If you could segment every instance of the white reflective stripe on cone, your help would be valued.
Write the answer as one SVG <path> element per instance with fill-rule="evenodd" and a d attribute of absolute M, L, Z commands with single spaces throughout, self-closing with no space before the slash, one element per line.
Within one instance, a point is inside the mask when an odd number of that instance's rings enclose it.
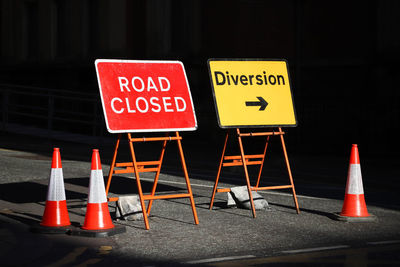
<path fill-rule="evenodd" d="M 107 202 L 103 177 L 103 173 L 101 169 L 99 170 L 91 170 L 91 174 L 89 188 L 89 192 L 88 203 L 103 203 Z"/>
<path fill-rule="evenodd" d="M 362 179 L 361 170 L 360 164 L 350 164 L 348 174 L 348 176 L 346 188 L 346 193 L 349 194 L 364 194 L 363 187 Z"/>
<path fill-rule="evenodd" d="M 59 201 L 66 200 L 65 191 L 64 185 L 62 168 L 52 168 L 51 171 L 48 188 L 47 196 L 47 200 L 50 201 Z"/>

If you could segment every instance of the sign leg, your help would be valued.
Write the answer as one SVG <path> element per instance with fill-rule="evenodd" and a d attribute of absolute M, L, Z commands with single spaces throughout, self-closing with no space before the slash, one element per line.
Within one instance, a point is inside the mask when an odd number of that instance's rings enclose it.
<path fill-rule="evenodd" d="M 292 175 L 290 166 L 287 154 L 284 138 L 282 133 L 280 136 L 284 155 L 287 168 L 290 181 L 293 195 L 293 197 L 297 213 L 298 215 L 300 212 L 300 211 L 299 207 L 295 190 L 295 188 Z M 279 128 L 279 131 L 282 132 L 281 128 Z"/>
<path fill-rule="evenodd" d="M 149 230 L 149 224 L 146 209 L 144 201 L 144 198 L 141 185 L 138 168 L 134 150 L 133 145 L 131 139 L 131 135 L 129 132 L 128 135 L 130 150 L 135 174 L 138 192 L 142 210 L 146 230 Z"/>
<path fill-rule="evenodd" d="M 108 194 L 111 182 L 112 176 L 113 174 L 116 161 L 118 150 L 121 138 L 121 134 L 118 134 L 118 138 L 115 145 L 115 148 L 112 160 L 109 171 L 108 179 L 106 187 L 106 196 L 107 198 Z"/>
<path fill-rule="evenodd" d="M 159 164 L 158 169 L 156 173 L 153 185 L 151 192 L 151 194 L 152 198 L 155 194 L 158 181 L 161 169 L 163 159 L 165 150 L 166 148 L 167 140 L 164 140 L 162 146 L 161 154 L 160 155 L 159 160 Z M 150 215 L 151 207 L 152 207 L 153 199 L 150 199 L 148 204 L 147 213 L 148 217 Z"/>
<path fill-rule="evenodd" d="M 266 155 L 267 148 L 269 143 L 269 140 L 270 136 L 267 136 L 266 141 L 266 142 L 263 154 L 262 162 L 260 166 L 259 172 L 257 180 L 256 187 L 260 186 L 259 185 L 262 172 L 265 159 Z"/>
<path fill-rule="evenodd" d="M 184 172 L 187 188 L 189 195 L 190 200 L 193 214 L 195 223 L 196 225 L 200 223 L 199 222 L 197 215 L 195 204 L 191 187 L 187 170 L 183 152 L 181 141 L 179 138 L 179 132 L 176 132 L 176 137 L 178 137 L 177 142 L 181 160 L 181 164 Z"/>
<path fill-rule="evenodd" d="M 237 128 L 237 133 L 238 139 L 241 155 L 241 157 L 245 174 L 248 192 L 249 194 L 250 203 L 252 211 L 253 216 L 255 219 L 256 215 L 255 208 L 251 190 L 251 186 L 249 178 L 249 176 L 246 163 L 245 155 L 241 138 L 239 128 Z"/>
<path fill-rule="evenodd" d="M 224 145 L 221 157 L 217 174 L 215 183 L 213 188 L 213 192 L 211 197 L 210 206 L 209 204 L 209 209 L 212 210 L 213 205 L 216 192 L 220 176 L 223 163 L 225 153 L 228 139 L 229 137 L 229 129 L 226 134 Z"/>

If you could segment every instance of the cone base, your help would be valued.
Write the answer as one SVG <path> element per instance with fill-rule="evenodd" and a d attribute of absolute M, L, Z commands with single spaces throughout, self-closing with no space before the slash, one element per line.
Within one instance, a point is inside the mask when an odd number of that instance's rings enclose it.
<path fill-rule="evenodd" d="M 346 194 L 344 200 L 342 210 L 340 214 L 341 216 L 352 217 L 367 217 L 371 215 L 368 213 L 365 201 L 364 194 Z"/>
<path fill-rule="evenodd" d="M 373 222 L 377 221 L 378 218 L 374 215 L 373 214 L 369 214 L 369 216 L 365 217 L 355 217 L 343 216 L 339 213 L 333 213 L 329 215 L 330 218 L 339 221 L 353 223 L 353 222 L 356 223 L 361 222 L 359 223 L 366 222 Z"/>
<path fill-rule="evenodd" d="M 100 230 L 111 229 L 115 227 L 112 222 L 108 207 L 108 202 L 103 202 L 105 203 L 88 203 L 87 206 L 86 214 L 84 223 L 82 227 L 83 230 Z"/>
<path fill-rule="evenodd" d="M 99 238 L 112 236 L 126 232 L 126 227 L 124 226 L 116 225 L 114 228 L 101 230 L 86 230 L 79 228 L 72 229 L 67 233 L 74 236 L 79 236 L 90 237 Z"/>
<path fill-rule="evenodd" d="M 48 201 L 47 199 L 44 212 L 40 225 L 44 227 L 62 227 L 71 225 L 67 209 L 66 200 L 58 201 Z"/>

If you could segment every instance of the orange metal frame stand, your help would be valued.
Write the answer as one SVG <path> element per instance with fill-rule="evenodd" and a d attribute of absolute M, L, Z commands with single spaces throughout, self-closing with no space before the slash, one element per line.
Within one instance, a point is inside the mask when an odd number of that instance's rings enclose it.
<path fill-rule="evenodd" d="M 119 133 L 115 148 L 112 161 L 110 168 L 106 188 L 106 194 L 108 197 L 108 194 L 113 174 L 130 173 L 135 173 L 136 182 L 146 230 L 149 230 L 149 224 L 148 217 L 150 213 L 153 201 L 157 199 L 186 198 L 190 199 L 195 225 L 199 223 L 197 215 L 193 196 L 187 170 L 182 147 L 181 142 L 182 137 L 176 131 L 174 136 L 169 136 L 168 132 L 165 137 L 152 137 L 132 138 L 131 134 L 127 132 L 127 136 L 129 144 L 132 162 L 127 162 L 117 163 L 116 161 L 118 150 L 122 135 Z M 182 166 L 186 182 L 188 193 L 159 195 L 156 195 L 156 189 L 160 173 L 165 150 L 168 141 L 177 141 Z M 133 143 L 138 142 L 150 142 L 153 141 L 162 141 L 162 148 L 158 161 L 146 161 L 138 162 L 136 159 Z M 139 173 L 143 172 L 156 172 L 152 189 L 150 194 L 143 194 Z M 117 201 L 119 197 L 112 197 L 107 199 L 110 201 Z M 148 205 L 146 210 L 145 200 L 148 200 Z"/>
<path fill-rule="evenodd" d="M 226 134 L 225 141 L 215 183 L 213 189 L 210 205 L 210 210 L 212 209 L 214 201 L 215 195 L 218 192 L 229 192 L 230 188 L 217 188 L 222 168 L 222 167 L 237 166 L 243 166 L 248 190 L 253 217 L 256 218 L 256 213 L 252 195 L 252 191 L 270 190 L 277 189 L 286 189 L 291 188 L 292 190 L 295 207 L 298 214 L 300 213 L 293 180 L 288 158 L 283 135 L 285 134 L 279 126 L 278 131 L 267 132 L 241 133 L 239 128 L 236 128 L 236 134 L 238 141 L 241 155 L 231 156 L 225 156 L 226 149 L 230 131 L 228 130 Z M 259 186 L 266 153 L 269 142 L 270 136 L 280 136 L 282 147 L 290 182 L 290 185 L 286 185 L 262 187 Z M 253 137 L 256 136 L 267 136 L 263 154 L 249 155 L 245 155 L 242 141 L 242 137 Z M 258 174 L 257 182 L 255 186 L 251 186 L 247 166 L 250 165 L 261 165 Z"/>

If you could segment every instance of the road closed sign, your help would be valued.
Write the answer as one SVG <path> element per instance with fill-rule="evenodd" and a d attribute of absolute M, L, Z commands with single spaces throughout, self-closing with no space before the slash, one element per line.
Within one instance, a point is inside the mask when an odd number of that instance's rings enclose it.
<path fill-rule="evenodd" d="M 124 60 L 114 60 L 98 59 L 95 63 L 102 104 L 106 123 L 108 131 L 112 133 L 133 132 L 187 131 L 196 129 L 197 125 L 195 113 L 188 82 L 183 64 L 178 61 L 146 61 Z"/>
<path fill-rule="evenodd" d="M 287 61 L 283 60 L 241 59 L 208 59 L 208 65 L 209 73 L 213 91 L 214 101 L 217 113 L 218 121 L 221 128 L 238 127 L 259 127 L 264 126 L 269 127 L 292 126 L 296 126 L 297 124 L 290 84 Z"/>

